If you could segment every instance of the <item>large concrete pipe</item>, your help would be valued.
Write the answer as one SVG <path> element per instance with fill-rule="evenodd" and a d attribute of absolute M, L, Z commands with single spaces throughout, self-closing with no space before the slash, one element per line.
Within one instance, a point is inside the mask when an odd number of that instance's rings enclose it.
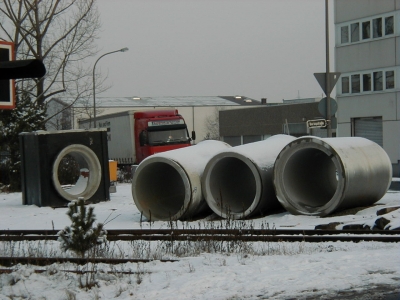
<path fill-rule="evenodd" d="M 384 196 L 390 186 L 392 170 L 390 159 L 384 150 L 377 144 L 367 139 L 356 137 L 330 138 L 302 137 L 288 144 L 280 153 L 275 164 L 274 175 L 274 184 L 278 199 L 285 208 L 293 214 L 324 216 L 336 211 L 354 207 L 367 206 L 374 203 Z"/>
<path fill-rule="evenodd" d="M 224 218 L 240 219 L 256 215 L 266 214 L 269 210 L 280 207 L 279 203 L 275 195 L 273 184 L 273 168 L 277 156 L 284 147 L 296 138 L 286 135 L 275 135 L 263 141 L 242 145 L 225 150 L 213 157 L 208 163 L 205 169 L 202 179 L 202 186 L 204 195 L 209 206 L 215 213 Z"/>
<path fill-rule="evenodd" d="M 231 146 L 227 144 L 219 141 L 203 141 L 194 146 L 179 149 L 156 154 L 149 157 L 140 163 L 135 172 L 133 177 L 132 188 L 132 193 L 134 201 L 140 212 L 149 220 L 180 220 L 191 219 L 202 213 L 206 212 L 209 209 L 204 199 L 201 188 L 201 177 L 208 160 L 217 153 Z"/>

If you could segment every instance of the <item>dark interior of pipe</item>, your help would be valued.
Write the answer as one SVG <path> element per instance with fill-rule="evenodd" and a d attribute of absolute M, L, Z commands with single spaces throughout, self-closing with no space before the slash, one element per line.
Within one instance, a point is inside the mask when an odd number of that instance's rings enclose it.
<path fill-rule="evenodd" d="M 246 211 L 251 205 L 254 202 L 256 193 L 256 183 L 254 175 L 248 166 L 240 159 L 230 157 L 226 157 L 218 161 L 214 166 L 210 175 L 210 191 L 214 200 L 218 207 L 222 207 L 221 211 L 225 213 L 240 213 Z"/>
<path fill-rule="evenodd" d="M 185 197 L 185 185 L 178 171 L 172 166 L 166 163 L 160 162 L 156 162 L 148 165 L 137 174 L 136 185 L 136 197 L 135 201 L 138 201 L 147 214 L 151 214 L 154 218 L 163 219 L 168 219 L 178 213 L 182 209 L 183 209 Z"/>
<path fill-rule="evenodd" d="M 326 204 L 331 200 L 335 193 L 337 188 L 338 182 L 336 169 L 333 161 L 324 151 L 313 148 L 297 150 L 293 155 L 292 154 L 283 168 L 283 188 L 291 201 L 300 204 L 306 208 L 309 207 L 313 208 L 320 207 Z"/>

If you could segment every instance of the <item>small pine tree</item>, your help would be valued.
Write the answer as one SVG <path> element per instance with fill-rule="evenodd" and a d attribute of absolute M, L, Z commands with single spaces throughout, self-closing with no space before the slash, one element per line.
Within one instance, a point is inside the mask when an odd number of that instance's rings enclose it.
<path fill-rule="evenodd" d="M 22 132 L 28 132 L 45 129 L 44 121 L 46 114 L 46 107 L 38 105 L 32 101 L 28 95 L 22 94 L 16 99 L 16 108 L 12 110 L 0 110 L 0 151 L 4 151 L 9 153 L 9 159 L 5 162 L 0 162 L 4 166 L 1 166 L 2 172 L 0 178 L 3 182 L 2 183 L 9 186 L 9 191 L 21 191 L 21 164 L 19 138 L 19 134 Z"/>
<path fill-rule="evenodd" d="M 106 242 L 106 232 L 103 228 L 103 223 L 97 223 L 97 227 L 93 228 L 93 225 L 95 221 L 94 207 L 90 207 L 87 211 L 83 198 L 79 198 L 78 200 L 71 201 L 67 214 L 72 222 L 71 226 L 66 227 L 58 233 L 60 245 L 61 249 L 65 251 L 70 250 L 74 252 L 79 256 L 83 258 L 86 252 L 95 246 Z"/>

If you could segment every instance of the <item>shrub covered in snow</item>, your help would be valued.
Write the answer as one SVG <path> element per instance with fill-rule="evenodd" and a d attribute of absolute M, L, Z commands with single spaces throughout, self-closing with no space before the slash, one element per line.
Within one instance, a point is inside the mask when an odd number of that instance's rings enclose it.
<path fill-rule="evenodd" d="M 60 245 L 61 249 L 65 251 L 70 250 L 74 252 L 81 257 L 84 257 L 86 252 L 95 246 L 106 242 L 106 232 L 103 228 L 103 224 L 98 222 L 96 227 L 92 227 L 96 219 L 94 212 L 94 207 L 90 207 L 86 209 L 83 198 L 80 198 L 71 202 L 68 206 L 67 214 L 72 222 L 71 226 L 67 226 L 58 233 Z"/>

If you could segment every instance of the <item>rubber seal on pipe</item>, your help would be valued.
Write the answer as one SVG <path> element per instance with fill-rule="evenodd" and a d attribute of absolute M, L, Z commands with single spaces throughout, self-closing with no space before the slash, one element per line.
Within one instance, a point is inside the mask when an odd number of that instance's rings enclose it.
<path fill-rule="evenodd" d="M 74 144 L 64 148 L 57 156 L 53 164 L 52 179 L 54 187 L 61 197 L 69 201 L 75 200 L 82 197 L 85 200 L 89 199 L 95 194 L 99 187 L 101 182 L 101 177 L 102 171 L 100 162 L 98 158 L 94 152 L 89 148 L 83 145 L 79 144 Z M 88 174 L 85 175 L 87 179 L 83 178 L 86 184 L 87 185 L 82 187 L 80 191 L 76 193 L 70 193 L 61 186 L 58 176 L 58 171 L 60 164 L 62 160 L 66 155 L 70 155 L 74 157 L 79 163 L 81 169 L 84 168 L 88 170 Z"/>

